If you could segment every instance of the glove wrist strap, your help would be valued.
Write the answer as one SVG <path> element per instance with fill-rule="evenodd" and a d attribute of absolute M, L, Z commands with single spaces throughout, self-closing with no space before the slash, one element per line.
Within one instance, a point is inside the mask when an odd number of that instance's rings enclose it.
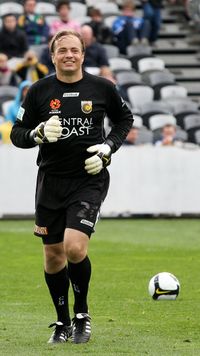
<path fill-rule="evenodd" d="M 29 137 L 30 141 L 34 143 L 36 146 L 38 144 L 35 139 L 36 135 L 35 130 L 32 130 L 29 135 Z"/>

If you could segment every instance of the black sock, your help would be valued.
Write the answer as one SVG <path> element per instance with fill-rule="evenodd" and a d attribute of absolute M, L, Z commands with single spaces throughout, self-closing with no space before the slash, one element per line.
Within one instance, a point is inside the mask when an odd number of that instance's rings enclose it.
<path fill-rule="evenodd" d="M 60 321 L 67 325 L 71 325 L 71 322 L 69 314 L 68 297 L 69 283 L 68 272 L 66 267 L 64 267 L 64 269 L 55 274 L 49 274 L 45 271 L 45 279 L 47 284 L 54 304 L 57 314 L 58 321 Z"/>
<path fill-rule="evenodd" d="M 74 308 L 74 312 L 75 314 L 80 313 L 87 313 L 88 311 L 87 300 L 87 296 L 89 284 L 91 273 L 91 264 L 89 259 L 87 255 L 84 260 L 79 263 L 75 264 L 70 262 L 68 262 L 68 269 L 69 277 L 71 281 L 75 299 Z"/>

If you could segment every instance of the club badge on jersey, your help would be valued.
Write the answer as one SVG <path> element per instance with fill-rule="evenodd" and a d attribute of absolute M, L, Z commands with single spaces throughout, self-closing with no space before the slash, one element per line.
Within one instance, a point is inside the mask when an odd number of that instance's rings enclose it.
<path fill-rule="evenodd" d="M 92 112 L 92 101 L 81 101 L 81 109 L 83 113 L 88 114 Z"/>

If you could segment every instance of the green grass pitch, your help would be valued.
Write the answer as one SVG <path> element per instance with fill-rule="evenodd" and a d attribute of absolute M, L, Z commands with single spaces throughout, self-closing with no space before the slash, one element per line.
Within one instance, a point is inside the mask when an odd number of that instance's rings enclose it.
<path fill-rule="evenodd" d="M 89 302 L 90 311 L 92 318 L 92 337 L 90 343 L 83 345 L 74 345 L 70 342 L 60 345 L 48 345 L 47 341 L 51 333 L 47 326 L 55 320 L 55 314 L 43 277 L 42 245 L 39 239 L 32 235 L 33 221 L 0 221 L 0 341 L 0 355 L 18 356 L 47 356 L 82 355 L 87 354 L 92 356 L 127 355 L 149 355 L 153 356 L 178 355 L 184 356 L 200 355 L 200 224 L 198 220 L 177 219 L 165 220 L 150 220 L 101 220 L 97 225 L 96 231 L 91 240 L 89 251 L 93 269 L 90 287 Z M 180 295 L 176 301 L 153 301 L 149 295 L 147 290 L 149 279 L 155 274 L 164 271 L 168 271 L 176 275 L 181 284 Z M 72 309 L 72 294 L 70 294 L 70 303 Z"/>

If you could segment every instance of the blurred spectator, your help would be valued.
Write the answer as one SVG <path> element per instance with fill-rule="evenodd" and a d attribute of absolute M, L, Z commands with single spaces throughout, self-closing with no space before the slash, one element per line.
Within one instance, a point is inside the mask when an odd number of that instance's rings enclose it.
<path fill-rule="evenodd" d="M 92 28 L 88 25 L 83 25 L 81 29 L 81 34 L 85 43 L 85 55 L 83 65 L 85 67 L 86 71 L 90 72 L 90 68 L 98 69 L 98 72 L 92 73 L 98 75 L 110 80 L 114 83 L 116 82 L 114 78 L 111 70 L 109 67 L 108 57 L 107 56 L 106 51 L 102 45 L 96 41 L 95 37 L 94 37 Z"/>
<path fill-rule="evenodd" d="M 174 142 L 180 141 L 176 139 L 176 127 L 174 125 L 168 124 L 162 128 L 161 134 L 161 138 L 154 142 L 156 146 L 162 146 L 173 145 L 176 143 Z"/>
<path fill-rule="evenodd" d="M 3 143 L 11 143 L 10 138 L 10 133 L 13 125 L 16 119 L 17 113 L 23 100 L 24 100 L 28 90 L 31 84 L 29 81 L 25 81 L 20 84 L 18 93 L 14 101 L 12 102 L 8 108 L 7 115 L 6 113 L 5 121 L 0 123 L 0 134 L 2 142 Z"/>
<path fill-rule="evenodd" d="M 122 9 L 122 15 L 118 16 L 114 22 L 113 21 L 112 29 L 114 36 L 114 40 L 119 49 L 122 54 L 126 54 L 126 47 L 132 44 L 135 45 L 140 42 L 145 45 L 148 44 L 148 40 L 150 35 L 150 24 L 148 20 L 142 18 L 135 15 L 135 8 L 134 3 L 130 0 L 128 0 L 123 4 Z"/>
<path fill-rule="evenodd" d="M 1 123 L 0 121 L 0 144 L 10 144 L 11 142 L 10 138 L 10 134 L 12 127 L 12 126 L 11 122 L 3 122 Z"/>
<path fill-rule="evenodd" d="M 35 45 L 47 43 L 49 32 L 49 28 L 45 21 L 45 17 L 40 14 L 35 13 L 36 4 L 36 0 L 25 0 L 24 3 L 24 14 L 18 17 L 18 26 L 26 33 L 29 45 Z"/>
<path fill-rule="evenodd" d="M 7 14 L 3 16 L 2 23 L 2 27 L 0 33 L 0 51 L 8 56 L 8 58 L 17 57 L 23 57 L 24 53 L 28 50 L 28 44 L 26 34 L 21 30 L 17 28 L 17 20 L 15 15 L 11 14 Z"/>
<path fill-rule="evenodd" d="M 194 19 L 198 21 L 198 25 L 199 23 L 199 18 L 198 20 L 200 8 L 199 7 L 199 0 L 169 0 L 169 3 L 173 5 L 179 5 L 177 6 L 183 5 L 183 10 L 184 10 L 183 14 L 186 20 L 189 21 L 194 20 Z"/>
<path fill-rule="evenodd" d="M 112 44 L 113 40 L 112 36 L 113 37 L 111 29 L 107 26 L 105 25 L 104 20 L 102 14 L 100 10 L 95 8 L 92 8 L 89 13 L 90 17 L 91 17 L 91 21 L 86 24 L 90 26 L 91 26 L 93 30 L 94 37 L 96 38 L 97 42 L 105 44 Z"/>
<path fill-rule="evenodd" d="M 70 19 L 70 2 L 67 0 L 61 0 L 57 2 L 56 9 L 58 13 L 59 17 L 59 19 L 52 22 L 50 26 L 50 34 L 53 35 L 57 32 L 62 30 L 69 29 L 79 32 L 80 32 L 80 25 L 77 21 L 73 20 Z"/>
<path fill-rule="evenodd" d="M 136 143 L 136 139 L 137 141 L 139 131 L 137 127 L 132 126 L 132 127 L 129 132 L 126 138 L 126 139 L 123 144 L 126 145 L 135 145 Z"/>
<path fill-rule="evenodd" d="M 117 83 L 115 78 L 110 68 L 106 66 L 103 66 L 100 71 L 99 75 L 109 80 L 114 84 L 117 86 Z"/>
<path fill-rule="evenodd" d="M 8 63 L 8 58 L 6 54 L 2 53 L 0 53 L 0 86 L 3 85 L 16 85 L 16 81 L 15 76 L 11 69 L 9 68 Z"/>
<path fill-rule="evenodd" d="M 32 50 L 28 50 L 25 54 L 23 61 L 17 65 L 16 71 L 15 71 L 17 75 L 20 79 L 21 81 L 26 80 L 28 80 L 33 83 L 40 79 L 44 77 L 48 74 L 48 68 L 43 64 L 39 63 L 36 53 Z"/>
<path fill-rule="evenodd" d="M 52 60 L 50 50 L 50 48 L 52 36 L 49 36 L 47 48 L 46 46 L 42 51 L 40 58 L 40 63 L 44 64 L 48 69 L 48 74 L 54 73 L 55 72 L 55 68 L 53 63 Z"/>
<path fill-rule="evenodd" d="M 81 29 L 81 33 L 85 43 L 86 48 L 85 55 L 84 64 L 83 62 L 84 67 L 97 67 L 101 69 L 103 67 L 109 67 L 108 57 L 107 56 L 106 51 L 102 45 L 96 41 L 95 37 L 93 35 L 93 31 L 91 27 L 87 25 L 83 25 Z"/>
<path fill-rule="evenodd" d="M 162 20 L 161 16 L 162 0 L 142 0 L 143 5 L 144 17 L 146 19 L 150 21 L 151 27 L 149 39 L 149 40 L 152 45 L 157 40 L 159 33 L 159 32 L 161 25 Z"/>
<path fill-rule="evenodd" d="M 184 0 L 182 1 L 184 8 L 184 14 L 185 18 L 187 21 L 191 21 L 192 18 L 191 17 L 190 13 L 189 6 L 191 2 L 191 0 Z M 174 1 L 176 0 L 171 0 L 172 3 L 176 2 Z M 199 1 L 198 4 L 199 6 Z"/>
<path fill-rule="evenodd" d="M 6 122 L 11 122 L 12 126 L 13 125 L 16 119 L 17 114 L 22 102 L 24 100 L 29 88 L 30 87 L 32 83 L 29 81 L 25 80 L 24 82 L 23 80 L 19 86 L 19 89 L 16 97 L 12 103 L 10 105 L 6 114 L 5 119 Z"/>

